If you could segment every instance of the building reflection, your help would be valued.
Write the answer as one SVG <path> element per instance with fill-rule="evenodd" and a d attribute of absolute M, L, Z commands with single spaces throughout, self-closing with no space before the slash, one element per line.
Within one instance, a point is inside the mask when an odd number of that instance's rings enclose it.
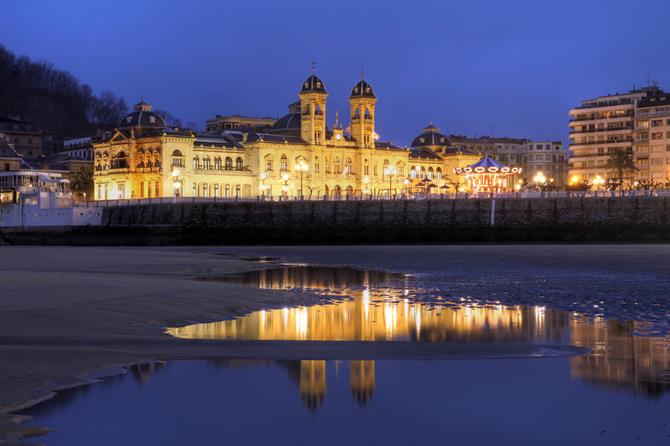
<path fill-rule="evenodd" d="M 668 338 L 636 336 L 640 324 L 588 319 L 579 315 L 538 306 L 478 305 L 467 300 L 447 301 L 435 296 L 428 302 L 409 298 L 418 291 L 410 286 L 406 277 L 344 268 L 295 266 L 259 271 L 235 277 L 233 281 L 263 288 L 282 289 L 303 288 L 348 298 L 343 301 L 321 305 L 261 311 L 233 320 L 168 329 L 168 333 L 181 338 L 192 339 L 321 341 L 366 341 L 562 343 L 592 348 L 592 354 L 571 358 L 571 376 L 590 383 L 624 389 L 648 396 L 659 395 L 670 388 L 670 348 Z M 326 396 L 326 363 L 322 361 L 299 361 L 289 367 L 299 383 L 301 398 L 311 410 L 320 407 Z M 350 361 L 350 390 L 355 400 L 363 404 L 371 398 L 375 389 L 375 361 Z M 401 287 L 388 286 L 392 283 Z"/>
<path fill-rule="evenodd" d="M 576 316 L 571 322 L 572 344 L 588 347 L 594 351 L 590 354 L 571 358 L 571 370 L 572 376 L 590 383 L 611 388 L 627 390 L 639 394 L 651 397 L 657 397 L 670 389 L 670 339 L 659 337 L 634 335 L 641 329 L 640 324 L 634 322 L 624 323 L 597 318 L 592 321 L 586 321 Z"/>

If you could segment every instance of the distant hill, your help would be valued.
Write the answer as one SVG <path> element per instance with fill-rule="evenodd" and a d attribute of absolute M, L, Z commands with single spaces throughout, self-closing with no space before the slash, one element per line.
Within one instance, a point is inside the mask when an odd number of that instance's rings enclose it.
<path fill-rule="evenodd" d="M 18 117 L 22 120 L 33 122 L 39 128 L 60 137 L 89 133 L 97 129 L 115 127 L 129 110 L 123 98 L 119 97 L 108 91 L 104 91 L 98 96 L 94 95 L 90 86 L 82 83 L 70 73 L 58 69 L 51 63 L 43 61 L 33 61 L 25 56 L 18 56 L 0 45 L 0 117 Z"/>

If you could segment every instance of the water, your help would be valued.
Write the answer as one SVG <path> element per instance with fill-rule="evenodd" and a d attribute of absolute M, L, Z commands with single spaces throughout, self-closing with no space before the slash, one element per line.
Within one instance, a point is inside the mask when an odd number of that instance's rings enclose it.
<path fill-rule="evenodd" d="M 130 374 L 68 392 L 29 411 L 36 423 L 56 429 L 45 437 L 46 445 L 158 445 L 261 444 L 418 444 L 503 445 L 535 444 L 552 445 L 657 445 L 670 443 L 670 347 L 667 337 L 650 335 L 649 323 L 608 319 L 598 314 L 587 314 L 539 305 L 517 304 L 465 295 L 457 296 L 422 276 L 303 265 L 271 266 L 266 270 L 231 276 L 203 277 L 199 279 L 232 282 L 269 289 L 293 290 L 313 296 L 315 306 L 270 308 L 230 320 L 167 329 L 168 334 L 182 338 L 246 340 L 444 342 L 573 345 L 593 349 L 588 355 L 539 359 L 399 361 L 241 360 L 178 361 L 131 368 Z"/>

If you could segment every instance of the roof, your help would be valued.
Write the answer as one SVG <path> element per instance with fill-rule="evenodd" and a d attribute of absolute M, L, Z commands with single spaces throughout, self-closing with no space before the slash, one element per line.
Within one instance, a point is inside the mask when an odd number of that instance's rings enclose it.
<path fill-rule="evenodd" d="M 323 82 L 314 74 L 310 75 L 303 83 L 301 89 L 301 93 L 312 93 L 310 92 L 326 93 L 325 86 Z"/>
<path fill-rule="evenodd" d="M 499 169 L 501 169 L 506 166 L 498 161 L 491 158 L 487 156 L 485 156 L 477 162 L 472 164 L 466 167 L 474 169 L 478 167 L 482 167 L 486 169 L 493 167 Z"/>
<path fill-rule="evenodd" d="M 224 132 L 223 134 L 215 136 L 213 135 L 196 135 L 196 138 L 194 142 L 194 147 L 205 147 L 228 148 L 242 148 L 242 146 L 234 136 Z"/>
<path fill-rule="evenodd" d="M 400 150 L 406 150 L 405 148 L 401 147 L 395 145 L 390 142 L 375 142 L 375 148 L 379 149 Z"/>
<path fill-rule="evenodd" d="M 152 106 L 142 100 L 134 106 L 134 111 L 124 117 L 119 124 L 119 128 L 126 128 L 137 127 L 159 129 L 164 129 L 166 126 L 164 119 L 159 115 L 151 110 Z"/>
<path fill-rule="evenodd" d="M 23 121 L 19 119 L 11 118 L 0 118 L 0 130 L 12 132 L 38 132 L 38 130 L 32 122 Z"/>
<path fill-rule="evenodd" d="M 441 160 L 442 158 L 430 149 L 422 148 L 412 148 L 410 152 L 410 158 L 418 159 L 422 159 Z"/>
<path fill-rule="evenodd" d="M 288 113 L 276 121 L 272 126 L 272 130 L 278 130 L 301 129 L 301 113 Z"/>
<path fill-rule="evenodd" d="M 414 138 L 411 144 L 412 147 L 441 146 L 445 147 L 451 145 L 451 143 L 444 134 L 439 133 L 439 128 L 438 128 L 432 124 L 425 128 L 423 133 Z"/>
<path fill-rule="evenodd" d="M 649 107 L 663 106 L 670 105 L 670 93 L 664 93 L 652 96 L 641 99 L 638 103 L 638 107 L 642 108 Z"/>
<path fill-rule="evenodd" d="M 355 97 L 362 97 L 375 98 L 374 92 L 373 92 L 372 88 L 368 82 L 362 79 L 353 87 L 350 97 L 352 98 Z"/>

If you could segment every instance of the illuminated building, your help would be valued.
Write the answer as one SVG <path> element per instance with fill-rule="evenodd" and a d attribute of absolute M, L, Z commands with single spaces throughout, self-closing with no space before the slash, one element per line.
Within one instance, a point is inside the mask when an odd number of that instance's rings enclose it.
<path fill-rule="evenodd" d="M 634 151 L 638 166 L 637 179 L 645 181 L 650 181 L 656 183 L 665 183 L 670 182 L 670 93 L 660 93 L 648 96 L 639 101 L 635 121 L 635 144 Z"/>
<path fill-rule="evenodd" d="M 344 129 L 336 112 L 332 128 L 327 127 L 327 90 L 320 78 L 313 74 L 302 83 L 299 93 L 299 101 L 290 105 L 288 115 L 276 121 L 268 129 L 269 122 L 243 121 L 241 117 L 236 123 L 231 119 L 208 123 L 210 133 L 202 134 L 168 127 L 148 102 L 140 101 L 111 135 L 94 142 L 95 200 L 158 197 L 247 197 L 320 198 L 343 199 L 348 197 L 397 196 L 412 192 L 443 193 L 447 188 L 438 189 L 448 183 L 443 174 L 452 171 L 455 164 L 463 164 L 469 159 L 462 153 L 438 153 L 422 148 L 404 148 L 380 141 L 376 129 L 377 99 L 370 84 L 363 78 L 353 86 L 349 99 L 349 125 Z M 421 180 L 422 171 L 436 187 L 416 190 L 417 183 Z M 240 127 L 249 125 L 260 126 L 268 130 L 260 132 Z M 220 123 L 224 131 L 218 132 Z"/>
<path fill-rule="evenodd" d="M 568 157 L 561 141 L 531 141 L 527 143 L 528 150 L 527 161 L 523 176 L 526 178 L 526 182 L 530 182 L 538 173 L 542 173 L 547 179 L 547 182 L 563 188 L 568 182 Z"/>
<path fill-rule="evenodd" d="M 300 393 L 302 399 L 304 403 L 309 409 L 314 410 L 321 406 L 324 400 L 327 386 L 326 377 L 326 361 L 322 360 L 302 360 L 300 363 L 300 375 L 299 379 Z"/>
<path fill-rule="evenodd" d="M 270 130 L 277 120 L 267 117 L 248 117 L 237 115 L 226 116 L 216 115 L 216 117 L 206 121 L 206 133 L 215 134 L 220 133 L 226 130 L 237 130 L 241 129 L 258 132 L 264 132 Z"/>
<path fill-rule="evenodd" d="M 364 405 L 369 401 L 373 394 L 375 389 L 375 361 L 367 360 L 353 360 L 349 362 L 350 372 L 350 389 L 353 397 L 359 404 Z"/>
<path fill-rule="evenodd" d="M 608 95 L 582 101 L 581 105 L 570 110 L 570 148 L 571 152 L 569 176 L 582 181 L 592 179 L 599 175 L 606 178 L 614 178 L 613 169 L 609 162 L 611 154 L 617 149 L 621 149 L 633 154 L 634 150 L 635 116 L 638 103 L 646 97 L 659 94 L 660 90 L 653 85 L 625 93 Z M 641 151 L 635 154 L 635 161 L 638 168 L 645 171 L 649 171 L 649 155 L 642 150 L 646 145 L 641 145 Z M 632 177 L 632 173 L 626 172 L 627 176 Z"/>

